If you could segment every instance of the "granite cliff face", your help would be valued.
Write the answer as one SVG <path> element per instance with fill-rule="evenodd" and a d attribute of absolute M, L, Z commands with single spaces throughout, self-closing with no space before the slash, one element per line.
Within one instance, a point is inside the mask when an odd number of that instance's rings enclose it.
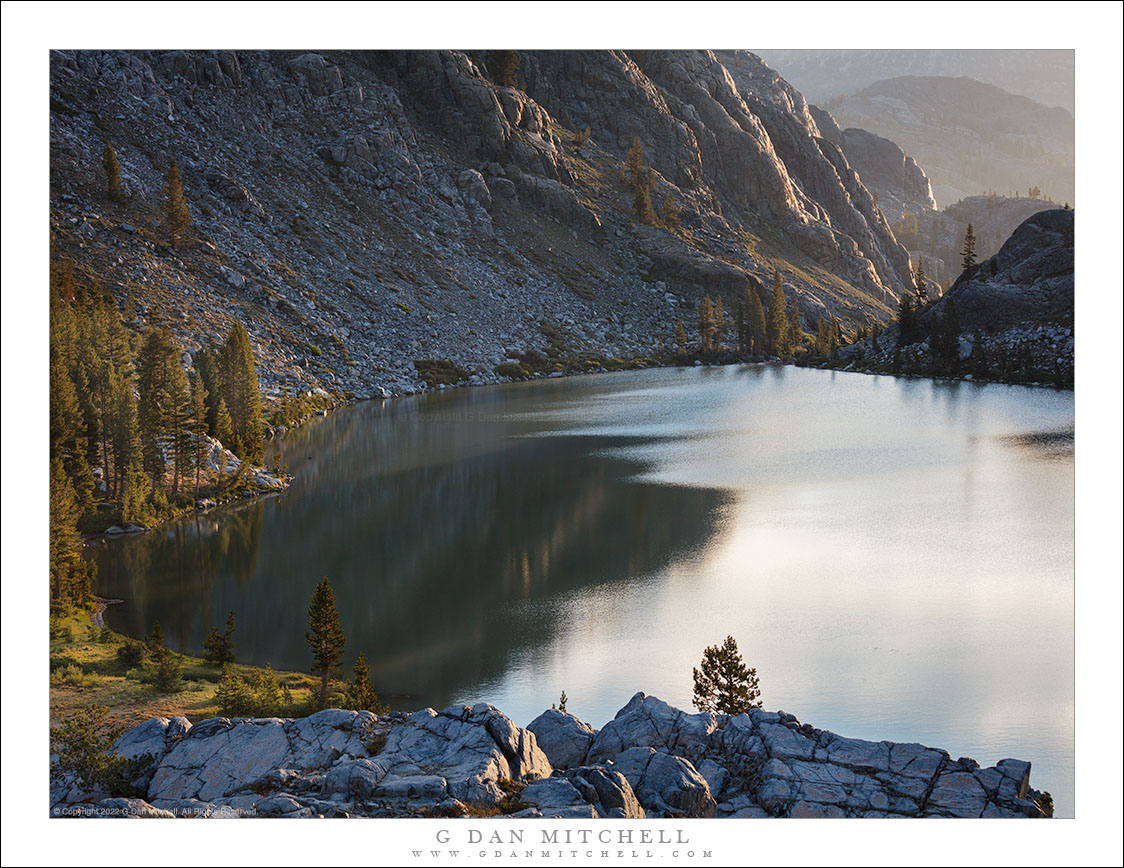
<path fill-rule="evenodd" d="M 498 380 L 495 367 L 523 353 L 562 346 L 566 353 L 625 358 L 645 356 L 672 339 L 679 318 L 692 327 L 702 294 L 725 295 L 729 310 L 748 283 L 766 284 L 777 267 L 810 326 L 827 313 L 855 322 L 887 320 L 908 277 L 908 258 L 839 146 L 822 137 L 801 95 L 747 52 L 519 52 L 518 87 L 497 86 L 487 69 L 488 52 L 150 52 L 54 51 L 51 56 L 51 229 L 54 255 L 74 261 L 137 311 L 136 327 L 161 318 L 190 350 L 239 319 L 250 330 L 265 390 L 321 387 L 364 395 L 423 389 L 414 360 L 448 359 L 464 367 L 474 383 Z M 673 200 L 680 210 L 680 226 L 644 226 L 636 221 L 623 161 L 638 136 L 651 167 L 651 197 L 658 210 Z M 164 173 L 171 157 L 178 160 L 193 221 L 192 239 L 173 250 L 159 222 Z M 126 200 L 110 201 L 100 161 L 106 140 L 116 149 Z"/>
<path fill-rule="evenodd" d="M 950 302 L 955 302 L 962 327 L 968 329 L 979 328 L 991 333 L 1014 327 L 1057 325 L 1072 327 L 1074 306 L 1074 214 L 1072 210 L 1056 209 L 1038 213 L 1023 222 L 995 255 L 961 274 L 934 309 L 940 310 Z"/>
<path fill-rule="evenodd" d="M 896 143 L 862 129 L 850 128 L 842 131 L 829 113 L 815 106 L 808 106 L 823 136 L 841 148 L 849 163 L 859 174 L 865 186 L 874 194 L 876 203 L 892 226 L 900 222 L 906 212 L 917 213 L 936 210 L 937 206 L 928 177 L 912 157 L 905 153 Z"/>
<path fill-rule="evenodd" d="M 154 817 L 380 817 L 494 815 L 516 818 L 776 817 L 1044 817 L 1029 782 L 1030 763 L 1006 758 L 991 768 L 923 745 L 850 739 L 801 723 L 791 714 L 756 710 L 740 715 L 689 714 L 639 692 L 599 732 L 563 711 L 548 710 L 523 730 L 489 704 L 377 716 L 366 711 L 325 710 L 304 719 L 210 719 L 193 725 L 184 718 L 154 718 L 125 733 L 114 747 L 120 757 L 153 757 L 134 798 L 107 798 L 105 793 L 83 791 L 72 779 L 55 774 L 50 803 L 54 815 Z"/>

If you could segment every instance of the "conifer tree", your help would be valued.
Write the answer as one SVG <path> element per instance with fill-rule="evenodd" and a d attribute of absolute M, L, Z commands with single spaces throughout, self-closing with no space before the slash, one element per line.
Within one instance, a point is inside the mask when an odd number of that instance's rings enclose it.
<path fill-rule="evenodd" d="M 717 295 L 713 311 L 714 338 L 713 341 L 715 349 L 721 348 L 725 339 L 725 335 L 727 327 L 727 323 L 723 307 L 723 300 L 721 294 Z"/>
<path fill-rule="evenodd" d="M 651 199 L 651 192 L 654 185 L 654 177 L 650 167 L 646 163 L 640 138 L 636 136 L 628 154 L 626 165 L 629 181 L 634 193 L 633 204 L 633 210 L 639 222 L 645 225 L 658 225 L 658 220 Z"/>
<path fill-rule="evenodd" d="M 736 329 L 738 352 L 743 353 L 748 351 L 749 340 L 746 320 L 744 303 L 742 299 L 738 299 L 738 302 L 735 315 L 735 325 Z"/>
<path fill-rule="evenodd" d="M 792 354 L 802 350 L 803 346 L 804 336 L 798 304 L 794 297 L 791 306 L 791 313 L 789 321 L 789 331 Z"/>
<path fill-rule="evenodd" d="M 916 311 L 909 293 L 903 293 L 899 306 L 898 321 L 899 330 L 897 347 L 901 347 L 914 343 L 918 340 L 918 324 Z"/>
<path fill-rule="evenodd" d="M 102 161 L 107 180 L 107 190 L 109 198 L 113 201 L 119 201 L 123 198 L 120 181 L 120 170 L 115 151 L 109 141 L 105 140 Z"/>
<path fill-rule="evenodd" d="M 962 250 L 962 267 L 966 270 L 972 267 L 976 261 L 976 238 L 971 224 L 969 223 L 967 227 Z"/>
<path fill-rule="evenodd" d="M 488 54 L 488 67 L 494 83 L 501 87 L 517 87 L 516 73 L 519 65 L 519 56 L 514 50 L 490 50 Z"/>
<path fill-rule="evenodd" d="M 147 526 L 153 519 L 153 512 L 149 504 L 149 499 L 152 491 L 151 482 L 138 463 L 134 462 L 127 468 L 123 477 L 119 498 L 122 523 Z"/>
<path fill-rule="evenodd" d="M 262 412 L 260 394 L 253 352 L 247 332 L 240 322 L 236 320 L 219 354 L 218 366 L 221 379 L 223 396 L 230 415 L 233 444 L 224 444 L 242 458 L 260 465 L 263 451 Z"/>
<path fill-rule="evenodd" d="M 137 403 L 133 390 L 131 377 L 122 377 L 112 407 L 110 444 L 112 449 L 114 466 L 113 485 L 111 492 L 112 497 L 119 499 L 122 492 L 124 481 L 129 469 L 139 464 L 141 457 L 138 432 Z"/>
<path fill-rule="evenodd" d="M 235 662 L 233 639 L 234 627 L 234 613 L 232 609 L 228 616 L 226 632 L 220 633 L 217 626 L 212 626 L 210 633 L 204 643 L 203 659 L 212 664 L 224 666 Z"/>
<path fill-rule="evenodd" d="M 321 686 L 319 702 L 321 710 L 327 706 L 327 691 L 329 678 L 337 669 L 341 660 L 346 642 L 335 601 L 334 593 L 326 576 L 316 587 L 308 610 L 309 622 L 309 630 L 306 634 L 306 641 L 313 653 L 313 672 L 321 677 Z"/>
<path fill-rule="evenodd" d="M 172 247 L 176 248 L 178 239 L 189 227 L 191 223 L 190 213 L 185 199 L 177 161 L 173 158 L 170 162 L 169 168 L 165 177 L 164 200 L 161 205 L 161 212 L 165 226 L 170 235 Z"/>
<path fill-rule="evenodd" d="M 194 498 L 198 501 L 202 469 L 207 455 L 207 444 L 205 440 L 207 429 L 207 409 L 206 404 L 207 392 L 198 373 L 194 373 L 191 379 L 191 426 L 190 431 L 193 445 L 191 458 L 195 469 Z"/>
<path fill-rule="evenodd" d="M 642 145 L 639 136 L 635 136 L 627 157 L 626 164 L 630 186 L 636 189 L 647 184 L 647 168 Z"/>
<path fill-rule="evenodd" d="M 714 324 L 713 307 L 708 293 L 706 294 L 700 308 L 698 325 L 700 334 L 700 338 L 703 352 L 708 352 L 711 348 L 714 329 Z"/>
<path fill-rule="evenodd" d="M 927 279 L 924 273 L 923 266 L 919 259 L 914 275 L 914 285 L 918 298 L 920 306 L 926 305 L 928 299 Z"/>
<path fill-rule="evenodd" d="M 370 680 L 369 673 L 369 665 L 364 654 L 360 653 L 353 667 L 353 677 L 348 683 L 345 693 L 345 704 L 348 709 L 370 711 L 377 715 L 386 713 L 388 709 L 379 699 Z"/>
<path fill-rule="evenodd" d="M 155 657 L 162 656 L 167 650 L 165 646 L 165 639 L 163 631 L 159 621 L 156 621 L 152 632 L 149 636 L 146 641 L 150 654 Z"/>
<path fill-rule="evenodd" d="M 745 666 L 735 640 L 729 635 L 721 646 L 711 646 L 705 649 L 701 667 L 693 669 L 694 691 L 694 704 L 700 711 L 736 715 L 761 707 L 760 692 L 756 670 Z"/>
<path fill-rule="evenodd" d="M 667 229 L 677 229 L 681 224 L 681 211 L 674 195 L 668 194 L 664 200 L 660 210 L 660 221 Z"/>
<path fill-rule="evenodd" d="M 65 473 L 61 458 L 57 457 L 51 460 L 49 498 L 49 562 L 52 597 L 56 602 L 83 603 L 89 595 L 88 571 L 80 555 L 81 540 L 77 528 L 79 506 L 73 487 Z"/>
<path fill-rule="evenodd" d="M 813 350 L 817 357 L 824 357 L 828 355 L 830 339 L 829 338 L 829 329 L 827 320 L 821 317 L 818 322 L 817 327 L 817 333 L 814 341 Z"/>
<path fill-rule="evenodd" d="M 772 300 L 769 310 L 766 336 L 769 353 L 784 357 L 788 355 L 788 324 L 786 301 L 779 271 L 774 271 L 774 284 Z"/>
<path fill-rule="evenodd" d="M 679 351 L 683 351 L 687 345 L 687 337 L 682 319 L 681 318 L 677 320 L 676 337 L 676 344 Z"/>
<path fill-rule="evenodd" d="M 765 352 L 766 342 L 766 326 L 764 310 L 760 294 L 753 285 L 747 283 L 746 291 L 748 315 L 747 330 L 749 341 L 748 349 L 751 353 L 758 354 Z"/>

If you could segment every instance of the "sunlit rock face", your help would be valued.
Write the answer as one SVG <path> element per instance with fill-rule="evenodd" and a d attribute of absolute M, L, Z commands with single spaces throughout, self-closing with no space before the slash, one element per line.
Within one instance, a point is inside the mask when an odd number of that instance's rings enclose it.
<path fill-rule="evenodd" d="M 755 709 L 740 715 L 689 714 L 639 692 L 599 733 L 564 712 L 546 712 L 531 725 L 545 735 L 550 757 L 571 767 L 554 769 L 532 730 L 520 728 L 489 704 L 377 716 L 369 712 L 331 709 L 300 719 L 210 719 L 193 726 L 183 718 L 148 720 L 122 736 L 115 748 L 123 757 L 152 756 L 151 770 L 136 783 L 137 799 L 110 798 L 104 793 L 83 791 L 58 776 L 52 788 L 52 810 L 82 805 L 137 817 L 463 816 L 470 813 L 523 818 L 766 817 L 1032 817 L 1044 815 L 1029 787 L 1030 763 L 1007 758 L 991 768 L 923 745 L 849 739 L 799 722 L 792 714 Z"/>
<path fill-rule="evenodd" d="M 908 277 L 908 257 L 842 150 L 822 136 L 801 94 L 748 52 L 520 51 L 516 87 L 496 85 L 485 52 L 54 51 L 51 55 L 51 218 L 58 255 L 90 269 L 124 297 L 128 286 L 137 329 L 159 318 L 189 351 L 241 320 L 250 334 L 264 390 L 346 390 L 368 397 L 431 388 L 414 362 L 450 359 L 475 383 L 496 382 L 506 359 L 551 348 L 544 320 L 567 352 L 628 359 L 653 355 L 674 336 L 679 318 L 692 322 L 704 295 L 724 295 L 731 313 L 748 286 L 770 286 L 775 267 L 809 322 L 831 313 L 844 320 L 887 320 Z M 155 219 L 168 160 L 177 158 L 192 219 L 190 237 L 174 251 Z M 659 226 L 638 221 L 625 160 L 637 139 L 643 150 Z M 107 139 L 115 146 L 125 200 L 109 203 L 97 169 Z"/>

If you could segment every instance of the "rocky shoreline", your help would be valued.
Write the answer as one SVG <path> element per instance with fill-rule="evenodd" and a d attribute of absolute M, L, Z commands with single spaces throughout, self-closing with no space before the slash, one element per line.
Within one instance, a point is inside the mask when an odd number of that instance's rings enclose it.
<path fill-rule="evenodd" d="M 51 805 L 52 816 L 187 817 L 494 817 L 528 818 L 1009 817 L 1047 817 L 1048 800 L 1029 786 L 1030 762 L 1004 758 L 991 768 L 925 745 L 851 739 L 802 723 L 790 713 L 756 710 L 738 715 L 683 712 L 654 697 L 639 692 L 598 732 L 573 715 L 551 708 L 522 729 L 489 704 L 386 714 L 331 709 L 300 719 L 209 719 L 193 725 L 184 717 L 153 718 L 126 732 L 113 747 L 121 758 L 152 757 L 129 798 L 81 789 L 73 777 L 52 772 Z"/>

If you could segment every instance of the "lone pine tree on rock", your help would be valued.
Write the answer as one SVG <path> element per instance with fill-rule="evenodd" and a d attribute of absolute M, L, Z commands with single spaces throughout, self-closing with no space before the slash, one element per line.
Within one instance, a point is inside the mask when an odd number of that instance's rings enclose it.
<path fill-rule="evenodd" d="M 177 162 L 174 158 L 170 162 L 169 168 L 165 178 L 164 194 L 165 198 L 161 205 L 161 212 L 165 226 L 170 233 L 173 250 L 177 245 L 177 240 L 187 229 L 191 225 L 191 220 L 183 190 Z"/>
<path fill-rule="evenodd" d="M 342 628 L 332 588 L 326 576 L 316 587 L 308 610 L 309 620 L 309 630 L 306 634 L 306 640 L 313 652 L 313 671 L 321 677 L 321 687 L 319 703 L 321 709 L 325 708 L 327 703 L 327 691 L 329 678 L 337 669 L 341 661 L 346 641 Z"/>
<path fill-rule="evenodd" d="M 109 198 L 113 201 L 119 201 L 123 198 L 120 180 L 120 171 L 116 153 L 110 142 L 105 140 L 102 160 L 107 182 L 107 190 Z"/>
<path fill-rule="evenodd" d="M 730 635 L 721 646 L 711 646 L 705 649 L 701 667 L 693 669 L 694 689 L 694 704 L 700 711 L 736 715 L 761 706 L 759 685 L 756 670 L 745 666 L 734 638 Z"/>
<path fill-rule="evenodd" d="M 962 266 L 965 270 L 970 268 L 976 263 L 976 239 L 972 225 L 969 223 L 967 227 L 962 250 Z"/>

